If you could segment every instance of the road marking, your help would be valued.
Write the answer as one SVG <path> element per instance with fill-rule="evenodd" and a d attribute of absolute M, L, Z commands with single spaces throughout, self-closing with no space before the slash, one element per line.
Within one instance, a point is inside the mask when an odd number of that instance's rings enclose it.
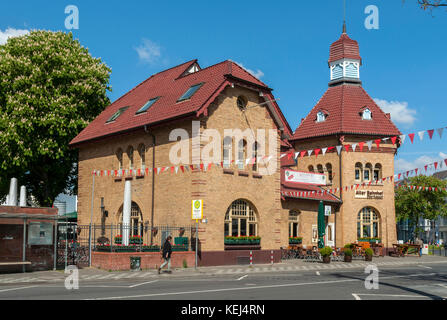
<path fill-rule="evenodd" d="M 0 290 L 0 292 L 4 292 L 9 291 L 19 290 L 31 288 L 38 287 L 36 286 L 29 286 L 27 287 L 13 288 Z"/>
<path fill-rule="evenodd" d="M 319 273 L 317 270 L 316 275 L 320 276 L 320 271 Z"/>
<path fill-rule="evenodd" d="M 412 298 L 426 298 L 430 299 L 431 298 L 426 296 L 420 295 L 408 295 L 390 294 L 368 294 L 364 293 L 360 294 L 353 294 L 355 293 L 351 294 L 357 299 L 355 300 L 361 300 L 360 295 L 363 296 L 372 296 L 389 297 L 393 297 Z"/>
<path fill-rule="evenodd" d="M 236 280 L 239 281 L 249 276 L 247 275 L 245 275 L 241 277 Z"/>
<path fill-rule="evenodd" d="M 133 288 L 138 286 L 142 286 L 143 285 L 157 282 L 159 280 L 155 280 L 151 281 L 143 283 L 130 286 L 129 287 L 129 288 Z"/>
<path fill-rule="evenodd" d="M 418 265 L 418 266 L 423 268 L 432 269 L 432 267 L 422 265 Z"/>
<path fill-rule="evenodd" d="M 140 295 L 124 296 L 106 297 L 86 299 L 84 300 L 108 300 L 127 299 L 131 299 L 147 297 L 166 296 L 177 295 L 209 293 L 218 292 L 234 291 L 247 290 L 251 290 L 275 288 L 292 287 L 303 286 L 308 285 L 331 284 L 335 283 L 356 282 L 358 281 L 363 282 L 363 279 L 346 279 L 342 280 L 337 280 L 316 282 L 300 283 L 287 284 L 275 285 L 271 285 L 252 287 L 241 287 L 218 289 L 202 290 L 194 291 L 174 292 L 147 294 Z M 397 276 L 383 277 L 380 280 L 387 279 L 400 278 L 404 277 L 423 276 L 431 276 L 436 274 L 432 273 L 430 274 L 417 274 Z"/>

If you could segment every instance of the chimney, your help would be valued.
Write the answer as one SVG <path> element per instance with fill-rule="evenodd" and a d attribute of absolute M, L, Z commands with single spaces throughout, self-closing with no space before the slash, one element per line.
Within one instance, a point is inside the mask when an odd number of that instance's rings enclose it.
<path fill-rule="evenodd" d="M 391 119 L 391 114 L 390 113 L 386 113 L 387 118 L 390 119 Z"/>

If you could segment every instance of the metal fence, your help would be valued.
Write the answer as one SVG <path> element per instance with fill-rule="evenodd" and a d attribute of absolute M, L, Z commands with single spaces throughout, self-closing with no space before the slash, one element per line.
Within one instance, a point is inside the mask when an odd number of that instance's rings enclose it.
<path fill-rule="evenodd" d="M 90 265 L 91 251 L 106 252 L 157 252 L 161 251 L 163 245 L 169 235 L 172 237 L 172 247 L 173 251 L 195 251 L 195 244 L 196 228 L 192 226 L 183 227 L 179 226 L 158 226 L 151 229 L 146 225 L 131 226 L 115 225 L 80 225 L 73 223 L 62 223 L 58 225 L 57 258 L 57 265 L 60 267 L 70 265 L 75 265 L 79 267 L 86 267 Z"/>
<path fill-rule="evenodd" d="M 430 245 L 428 249 L 429 255 L 440 256 L 447 257 L 447 252 L 445 246 L 443 247 L 438 247 L 432 246 Z"/>

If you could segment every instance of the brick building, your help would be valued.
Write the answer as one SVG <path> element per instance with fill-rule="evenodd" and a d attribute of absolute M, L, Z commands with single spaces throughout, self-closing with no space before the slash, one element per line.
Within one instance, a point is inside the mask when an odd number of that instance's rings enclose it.
<path fill-rule="evenodd" d="M 202 265 L 234 263 L 236 258 L 246 252 L 239 247 L 224 244 L 225 236 L 257 235 L 261 237 L 261 244 L 253 247 L 257 261 L 268 261 L 273 250 L 278 261 L 280 248 L 289 246 L 289 236 L 301 236 L 305 246 L 315 245 L 318 204 L 322 201 L 333 210 L 328 222 L 326 241 L 328 245 L 341 246 L 360 237 L 379 236 L 388 247 L 396 238 L 394 211 L 394 190 L 392 185 L 376 185 L 380 199 L 357 199 L 353 192 L 314 194 L 300 198 L 284 196 L 287 191 L 319 191 L 393 173 L 396 145 L 384 143 L 380 149 L 370 151 L 366 148 L 361 152 L 328 152 L 323 156 L 293 159 L 279 156 L 284 153 L 399 135 L 399 131 L 361 87 L 358 70 L 361 64 L 357 43 L 344 34 L 332 45 L 330 58 L 331 78 L 328 90 L 294 133 L 283 115 L 269 87 L 232 61 L 227 61 L 202 69 L 197 60 L 190 61 L 152 76 L 110 105 L 70 143 L 79 150 L 78 224 L 89 224 L 91 212 L 95 224 L 121 224 L 123 217 L 123 195 L 125 181 L 132 181 L 132 226 L 191 225 L 191 200 L 203 199 L 206 224 L 200 225 L 199 232 Z M 189 152 L 181 164 L 172 163 L 172 153 L 179 155 L 177 137 L 185 134 Z M 253 134 L 265 129 L 267 139 L 244 137 L 240 139 L 227 134 L 226 129 L 250 130 Z M 289 180 L 290 172 L 306 171 L 312 180 L 324 175 L 324 183 Z M 209 137 L 204 133 L 213 128 L 223 140 L 216 142 L 218 147 L 209 153 Z M 103 169 L 116 173 L 96 179 L 92 201 L 92 171 Z M 223 161 L 213 159 L 211 167 L 199 157 L 205 153 Z M 102 203 L 109 213 L 106 218 L 101 212 Z M 136 227 L 136 233 L 148 232 L 143 228 Z M 166 171 L 159 172 L 157 168 L 172 167 Z M 196 129 L 192 121 L 200 121 Z M 169 136 L 177 129 L 174 139 Z M 239 159 L 256 159 L 251 162 Z M 195 168 L 188 164 L 199 164 Z M 363 218 L 357 219 L 359 212 Z M 128 175 L 131 171 L 138 174 Z"/>

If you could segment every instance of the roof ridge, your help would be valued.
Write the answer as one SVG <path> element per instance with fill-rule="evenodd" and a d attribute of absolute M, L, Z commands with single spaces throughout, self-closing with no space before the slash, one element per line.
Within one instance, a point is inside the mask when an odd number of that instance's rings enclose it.
<path fill-rule="evenodd" d="M 323 95 L 322 95 L 314 106 L 303 119 L 300 123 L 297 128 L 293 133 L 293 137 L 295 135 L 298 130 L 299 130 L 301 126 L 307 119 L 315 108 L 319 105 L 321 101 L 326 95 L 331 88 L 328 88 Z"/>
<path fill-rule="evenodd" d="M 201 68 L 201 69 L 197 71 L 183 76 L 184 77 L 179 77 L 174 80 L 185 78 L 191 75 L 193 75 L 203 71 L 209 69 L 213 67 L 215 67 L 220 64 L 222 64 L 228 61 L 229 60 L 226 60 L 222 61 L 218 63 L 211 65 L 205 68 Z M 197 59 L 196 61 L 198 61 Z"/>
<path fill-rule="evenodd" d="M 238 64 L 237 62 L 230 60 L 228 60 L 232 63 L 236 64 L 236 66 L 240 68 L 242 70 L 249 75 L 254 78 L 265 86 L 268 87 L 265 83 L 249 72 L 243 67 Z"/>

